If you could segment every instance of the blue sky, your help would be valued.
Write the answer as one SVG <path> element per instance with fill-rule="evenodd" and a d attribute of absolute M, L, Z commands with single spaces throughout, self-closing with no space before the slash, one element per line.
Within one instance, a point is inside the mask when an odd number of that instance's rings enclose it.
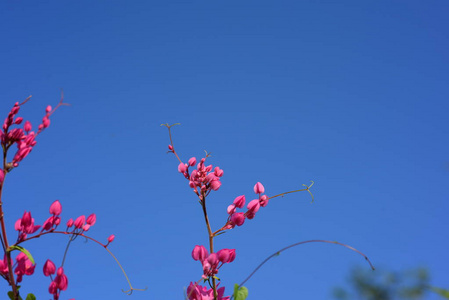
<path fill-rule="evenodd" d="M 117 236 L 111 248 L 123 264 L 136 287 L 149 287 L 146 292 L 136 293 L 130 298 L 119 291 L 127 284 L 111 257 L 100 247 L 80 240 L 71 248 L 66 269 L 70 286 L 61 299 L 182 299 L 183 288 L 201 276 L 201 265 L 189 257 L 194 245 L 207 243 L 207 234 L 197 200 L 178 171 L 176 158 L 166 154 L 168 134 L 159 124 L 181 122 L 173 131 L 176 146 L 183 160 L 212 151 L 211 163 L 224 169 L 223 187 L 210 197 L 210 218 L 215 229 L 226 219 L 226 207 L 241 193 L 252 199 L 254 183 L 263 182 L 268 196 L 288 191 L 314 180 L 314 204 L 306 193 L 275 199 L 250 222 L 216 239 L 217 248 L 237 248 L 237 259 L 220 271 L 224 286 L 230 287 L 244 279 L 260 261 L 278 249 L 301 240 L 328 239 L 350 244 L 368 255 L 377 268 L 399 270 L 421 266 L 429 267 L 434 285 L 448 288 L 447 259 L 449 152 L 447 115 L 449 110 L 448 3 L 444 1 L 68 1 L 3 1 L 0 5 L 0 111 L 5 117 L 14 102 L 33 94 L 33 100 L 22 108 L 22 116 L 37 124 L 47 104 L 57 104 L 62 87 L 70 107 L 63 107 L 53 116 L 51 127 L 39 137 L 38 145 L 20 167 L 8 176 L 3 197 L 11 237 L 13 222 L 29 209 L 38 223 L 45 220 L 49 206 L 56 198 L 62 202 L 64 219 L 94 212 L 99 216 L 90 235 L 105 240 L 112 232 Z M 316 244 L 291 249 L 266 265 L 247 283 L 251 299 L 330 299 L 332 287 L 344 284 L 351 267 L 364 264 L 363 258 L 339 246 Z M 32 241 L 27 247 L 38 260 L 38 272 L 47 257 L 60 262 L 65 245 L 65 237 L 55 236 Z M 46 300 L 49 281 L 40 274 L 24 279 L 24 289 Z"/>

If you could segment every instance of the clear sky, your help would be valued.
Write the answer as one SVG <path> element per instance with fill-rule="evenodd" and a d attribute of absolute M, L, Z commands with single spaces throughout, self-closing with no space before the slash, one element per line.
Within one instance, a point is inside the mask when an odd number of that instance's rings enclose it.
<path fill-rule="evenodd" d="M 39 224 L 47 218 L 49 205 L 58 198 L 63 206 L 63 219 L 96 212 L 98 221 L 89 234 L 104 241 L 112 232 L 117 238 L 110 247 L 123 264 L 136 287 L 149 287 L 129 298 L 120 291 L 128 285 L 108 253 L 91 242 L 77 241 L 70 250 L 66 269 L 70 286 L 61 299 L 182 299 L 183 288 L 201 277 L 202 267 L 189 256 L 194 245 L 207 243 L 207 234 L 197 200 L 178 170 L 175 157 L 166 153 L 169 139 L 161 123 L 182 123 L 172 130 L 177 148 L 183 160 L 212 151 L 211 163 L 225 169 L 221 189 L 210 197 L 210 218 L 215 229 L 227 218 L 226 207 L 241 193 L 252 199 L 254 183 L 262 181 L 269 196 L 294 189 L 314 179 L 314 204 L 305 192 L 273 200 L 248 223 L 216 239 L 217 248 L 237 248 L 237 259 L 218 273 L 228 289 L 245 278 L 260 261 L 282 247 L 307 239 L 326 239 L 344 242 L 366 253 L 377 267 L 396 271 L 419 266 L 429 267 L 434 285 L 448 288 L 448 254 L 449 104 L 449 5 L 447 1 L 233 1 L 31 1 L 5 0 L 0 2 L 0 112 L 4 118 L 14 102 L 33 94 L 32 101 L 22 108 L 22 116 L 37 124 L 47 104 L 57 104 L 62 87 L 70 107 L 63 107 L 53 116 L 50 128 L 42 135 L 30 156 L 8 176 L 4 193 L 4 207 L 11 237 L 14 221 L 29 209 Z M 343 284 L 351 268 L 358 265 L 369 267 L 360 256 L 341 247 L 324 244 L 310 244 L 289 250 L 267 264 L 247 284 L 251 299 L 331 299 L 331 288 Z M 57 236 L 33 241 L 26 246 L 38 261 L 38 275 L 25 278 L 23 289 L 47 300 L 49 280 L 40 274 L 43 262 L 48 258 L 60 262 L 65 245 L 65 237 Z M 2 295 L 7 284 L 0 284 Z"/>

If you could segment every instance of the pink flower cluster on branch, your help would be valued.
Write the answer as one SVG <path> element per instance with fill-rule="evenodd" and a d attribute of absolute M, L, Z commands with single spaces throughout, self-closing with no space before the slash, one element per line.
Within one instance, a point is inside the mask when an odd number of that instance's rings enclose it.
<path fill-rule="evenodd" d="M 11 162 L 6 164 L 5 170 L 0 171 L 0 183 L 3 182 L 5 171 L 8 172 L 13 168 L 18 166 L 21 161 L 29 154 L 37 143 L 35 139 L 42 131 L 50 126 L 50 116 L 62 105 L 68 105 L 63 102 L 63 97 L 54 109 L 49 105 L 46 107 L 45 114 L 41 122 L 38 126 L 37 132 L 32 131 L 32 124 L 28 121 L 25 122 L 23 128 L 15 128 L 11 129 L 12 126 L 17 125 L 21 125 L 23 121 L 23 117 L 16 117 L 19 111 L 21 106 L 30 100 L 31 96 L 21 103 L 16 102 L 4 122 L 0 134 L 0 141 L 5 154 L 13 144 L 16 144 L 17 150 Z"/>
<path fill-rule="evenodd" d="M 261 208 L 267 206 L 270 199 L 281 196 L 285 194 L 303 191 L 307 191 L 312 195 L 309 189 L 311 185 L 301 190 L 292 191 L 277 195 L 270 198 L 265 194 L 265 189 L 261 182 L 257 182 L 254 186 L 254 191 L 258 198 L 251 200 L 246 207 L 246 211 L 237 211 L 244 208 L 246 203 L 246 199 L 245 195 L 241 195 L 235 198 L 232 204 L 227 207 L 228 217 L 224 225 L 216 231 L 212 231 L 207 213 L 206 200 L 212 190 L 217 191 L 221 185 L 221 179 L 224 171 L 216 166 L 214 170 L 212 165 L 206 166 L 205 162 L 209 155 L 206 151 L 206 157 L 202 158 L 198 164 L 195 157 L 190 158 L 187 163 L 184 163 L 175 150 L 171 134 L 171 127 L 175 125 L 161 124 L 168 128 L 170 140 L 169 153 L 173 153 L 179 161 L 178 170 L 188 181 L 190 187 L 198 197 L 202 208 L 209 237 L 209 251 L 203 245 L 196 245 L 192 252 L 192 258 L 197 261 L 201 261 L 203 272 L 201 281 L 208 282 L 210 289 L 202 286 L 197 283 L 191 283 L 187 290 L 187 298 L 190 300 L 212 300 L 229 299 L 229 297 L 223 297 L 224 293 L 224 288 L 218 288 L 216 275 L 224 264 L 234 261 L 235 257 L 235 249 L 223 249 L 214 253 L 214 238 L 225 231 L 243 225 L 246 219 L 253 219 Z M 247 289 L 237 285 L 233 295 L 240 294 L 239 299 L 244 299 L 247 295 Z"/>
<path fill-rule="evenodd" d="M 219 269 L 223 266 L 223 264 L 232 262 L 235 258 L 235 249 L 223 249 L 217 252 L 218 253 L 213 253 L 209 254 L 206 248 L 203 246 L 196 245 L 192 252 L 192 257 L 193 259 L 202 263 L 203 271 L 203 278 L 207 279 L 217 274 Z"/>
<path fill-rule="evenodd" d="M 229 297 L 224 297 L 224 289 L 226 288 L 222 287 L 217 289 L 217 296 L 215 299 L 214 295 L 214 291 L 212 288 L 208 289 L 195 283 L 190 283 L 189 287 L 187 288 L 187 292 L 189 299 L 190 300 L 215 300 L 213 299 L 222 300 L 228 300 L 231 298 Z"/>
<path fill-rule="evenodd" d="M 189 168 L 195 166 L 197 161 L 195 157 L 190 158 L 187 164 L 181 162 L 178 166 L 178 172 L 184 175 L 185 178 L 189 180 L 189 185 L 197 195 L 199 195 L 201 200 L 205 196 L 209 195 L 212 190 L 217 191 L 220 187 L 222 183 L 221 183 L 220 179 L 223 175 L 223 170 L 218 167 L 218 166 L 213 169 L 212 165 L 205 166 L 206 159 L 208 156 L 207 154 L 206 157 L 201 159 L 197 166 L 194 170 L 189 173 Z"/>
<path fill-rule="evenodd" d="M 244 194 L 235 198 L 233 204 L 229 205 L 227 209 L 227 212 L 229 215 L 228 221 L 224 227 L 219 231 L 230 229 L 236 226 L 240 226 L 244 224 L 245 219 L 253 219 L 260 208 L 267 206 L 269 199 L 267 195 L 262 195 L 265 191 L 264 186 L 259 182 L 257 182 L 254 187 L 254 192 L 258 195 L 258 199 L 251 200 L 247 206 L 247 211 L 243 213 L 244 212 L 236 212 L 237 208 L 241 208 L 245 205 L 246 199 Z"/>
<path fill-rule="evenodd" d="M 19 127 L 23 122 L 23 118 L 17 116 L 22 105 L 29 101 L 30 97 L 21 103 L 15 103 L 4 122 L 0 132 L 0 142 L 3 152 L 3 165 L 0 169 L 0 235 L 1 245 L 4 251 L 4 259 L 0 261 L 0 275 L 11 286 L 11 290 L 8 294 L 11 299 L 17 300 L 21 299 L 18 283 L 21 283 L 24 275 L 33 275 L 36 265 L 30 252 L 20 245 L 29 240 L 41 237 L 48 234 L 60 234 L 69 235 L 70 237 L 61 265 L 57 269 L 54 263 L 48 259 L 42 268 L 45 276 L 50 277 L 49 293 L 53 295 L 53 300 L 58 300 L 61 292 L 68 288 L 68 279 L 63 267 L 66 256 L 71 242 L 75 240 L 78 236 L 82 236 L 104 247 L 117 262 L 128 282 L 130 288 L 126 293 L 130 294 L 135 290 L 132 286 L 127 275 L 117 259 L 107 247 L 114 240 L 115 236 L 110 235 L 104 244 L 84 234 L 96 223 L 96 214 L 91 214 L 87 218 L 83 215 L 67 221 L 67 228 L 61 231 L 57 231 L 61 222 L 62 204 L 57 200 L 50 205 L 49 211 L 50 215 L 41 225 L 37 225 L 30 211 L 25 211 L 20 219 L 15 222 L 14 227 L 18 234 L 16 243 L 12 245 L 9 244 L 4 216 L 2 193 L 6 175 L 14 168 L 18 167 L 20 162 L 31 152 L 37 143 L 35 139 L 41 132 L 50 126 L 50 116 L 63 104 L 63 97 L 54 109 L 50 106 L 46 107 L 44 116 L 36 131 L 32 131 L 32 126 L 29 121 L 25 121 L 23 127 Z M 13 145 L 17 146 L 14 156 L 8 162 L 8 152 Z M 20 251 L 13 261 L 12 251 Z"/>

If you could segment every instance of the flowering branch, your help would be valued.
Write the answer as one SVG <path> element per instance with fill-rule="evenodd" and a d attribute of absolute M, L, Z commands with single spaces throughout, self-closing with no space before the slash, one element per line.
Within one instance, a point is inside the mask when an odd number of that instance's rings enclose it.
<path fill-rule="evenodd" d="M 254 186 L 254 192 L 259 198 L 249 201 L 246 212 L 237 212 L 237 209 L 241 209 L 245 206 L 246 200 L 245 195 L 237 196 L 233 202 L 227 209 L 228 217 L 224 226 L 217 230 L 212 232 L 207 212 L 206 201 L 207 196 L 213 191 L 217 191 L 221 185 L 221 178 L 224 172 L 218 166 L 213 169 L 212 165 L 206 166 L 205 161 L 210 156 L 206 151 L 206 155 L 197 165 L 197 159 L 194 157 L 190 158 L 187 163 L 183 162 L 174 148 L 171 131 L 171 127 L 179 124 L 161 124 L 168 128 L 170 143 L 168 146 L 168 153 L 173 153 L 179 161 L 178 170 L 189 182 L 189 186 L 197 196 L 202 209 L 208 233 L 209 243 L 209 252 L 204 246 L 196 245 L 192 252 L 192 258 L 197 261 L 201 262 L 203 269 L 202 279 L 194 283 L 191 282 L 185 295 L 186 299 L 191 300 L 200 300 L 204 299 L 225 300 L 236 298 L 236 300 L 244 300 L 248 295 L 248 290 L 242 285 L 248 281 L 260 268 L 264 264 L 273 257 L 290 248 L 307 243 L 316 242 L 337 244 L 343 246 L 364 256 L 372 268 L 374 268 L 368 258 L 362 253 L 353 247 L 337 242 L 322 240 L 313 240 L 296 243 L 286 247 L 276 252 L 263 261 L 240 285 L 235 284 L 234 295 L 231 297 L 224 297 L 224 287 L 219 288 L 215 280 L 219 280 L 216 275 L 221 267 L 226 263 L 232 262 L 235 258 L 235 249 L 222 249 L 214 254 L 214 238 L 228 230 L 235 228 L 235 226 L 242 226 L 246 220 L 250 220 L 254 218 L 259 209 L 268 205 L 269 200 L 279 197 L 283 197 L 288 194 L 297 192 L 306 191 L 310 194 L 313 203 L 314 199 L 311 189 L 314 183 L 313 181 L 308 185 L 302 184 L 306 188 L 286 192 L 270 197 L 266 195 L 264 186 L 258 181 Z M 209 283 L 211 289 L 198 285 L 201 280 Z M 196 169 L 190 169 L 196 166 Z"/>
<path fill-rule="evenodd" d="M 36 137 L 50 125 L 50 117 L 60 106 L 69 105 L 63 102 L 63 95 L 61 92 L 61 99 L 55 107 L 47 106 L 45 110 L 45 115 L 38 127 L 36 132 L 32 131 L 32 124 L 27 120 L 21 128 L 10 129 L 15 125 L 20 125 L 24 118 L 16 116 L 22 106 L 30 100 L 31 96 L 26 99 L 21 103 L 16 102 L 7 117 L 0 132 L 0 142 L 3 152 L 3 166 L 0 170 L 0 222 L 1 230 L 0 239 L 5 255 L 5 259 L 0 261 L 0 276 L 4 278 L 13 290 L 7 293 L 11 300 L 21 300 L 18 284 L 22 281 L 23 275 L 33 275 L 36 265 L 30 252 L 21 245 L 25 242 L 51 233 L 71 235 L 66 247 L 60 267 L 56 270 L 55 264 L 49 258 L 44 265 L 43 271 L 45 276 L 49 276 L 51 280 L 49 291 L 54 300 L 59 300 L 60 292 L 66 290 L 68 286 L 68 280 L 63 268 L 70 245 L 77 237 L 81 236 L 103 246 L 114 259 L 122 271 L 129 285 L 129 290 L 122 291 L 130 295 L 134 290 L 142 290 L 133 287 L 123 267 L 113 253 L 108 249 L 108 245 L 115 239 L 114 235 L 109 236 L 107 244 L 102 243 L 84 234 L 96 223 L 96 214 L 91 214 L 87 218 L 83 215 L 74 220 L 70 219 L 67 223 L 67 231 L 60 231 L 56 230 L 61 221 L 60 215 L 62 211 L 62 207 L 58 199 L 51 204 L 49 211 L 51 215 L 42 225 L 35 225 L 31 212 L 25 211 L 22 217 L 16 221 L 14 227 L 18 234 L 17 241 L 10 246 L 7 236 L 3 208 L 2 193 L 6 175 L 13 169 L 19 166 L 20 162 L 30 153 L 36 144 Z M 17 150 L 10 163 L 8 159 L 8 151 L 13 144 L 17 145 Z M 15 249 L 19 251 L 14 264 L 11 254 Z M 26 299 L 36 299 L 35 295 L 29 294 Z M 69 231 L 72 226 L 73 230 Z M 36 233 L 40 228 L 40 232 Z"/>

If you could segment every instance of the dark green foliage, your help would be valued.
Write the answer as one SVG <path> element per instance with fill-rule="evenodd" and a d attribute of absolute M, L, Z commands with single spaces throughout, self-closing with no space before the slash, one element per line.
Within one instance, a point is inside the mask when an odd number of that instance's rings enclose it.
<path fill-rule="evenodd" d="M 351 273 L 350 278 L 350 289 L 342 288 L 335 288 L 333 292 L 333 298 L 340 300 L 400 300 L 417 300 L 424 299 L 425 295 L 428 291 L 429 281 L 429 276 L 427 270 L 423 268 L 398 272 L 374 271 L 359 268 L 355 268 Z"/>

